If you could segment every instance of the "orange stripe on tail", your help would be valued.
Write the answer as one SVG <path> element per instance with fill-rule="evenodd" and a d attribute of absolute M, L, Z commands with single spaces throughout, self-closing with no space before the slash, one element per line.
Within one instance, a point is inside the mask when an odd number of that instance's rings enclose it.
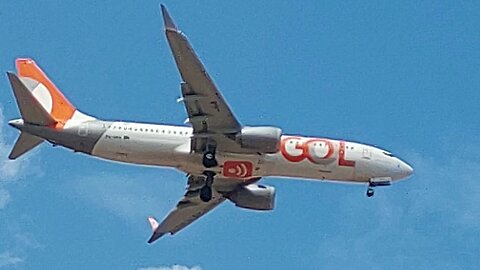
<path fill-rule="evenodd" d="M 49 79 L 46 74 L 42 71 L 32 59 L 25 59 L 21 58 L 16 60 L 16 65 L 17 71 L 19 76 L 23 77 L 27 77 L 35 80 L 42 84 L 46 87 L 50 94 L 52 98 L 52 110 L 50 113 L 53 118 L 58 122 L 56 126 L 58 128 L 63 127 L 68 120 L 71 119 L 76 109 L 65 97 L 53 83 Z"/>

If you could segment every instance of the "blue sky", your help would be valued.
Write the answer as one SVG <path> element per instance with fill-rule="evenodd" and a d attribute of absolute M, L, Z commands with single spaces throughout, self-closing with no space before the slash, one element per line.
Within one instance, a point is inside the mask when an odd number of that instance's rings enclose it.
<path fill-rule="evenodd" d="M 340 138 L 375 144 L 388 149 L 410 163 L 415 169 L 415 177 L 387 188 L 379 188 L 372 199 L 365 198 L 366 187 L 269 178 L 263 181 L 277 188 L 277 204 L 274 212 L 260 213 L 239 209 L 227 202 L 174 237 L 165 237 L 153 245 L 145 244 L 151 232 L 145 217 L 152 214 L 162 219 L 183 194 L 186 181 L 183 174 L 176 171 L 112 163 L 44 145 L 16 162 L 5 160 L 18 133 L 6 125 L 6 121 L 19 116 L 6 76 L 0 83 L 0 269 L 204 269 L 480 269 L 480 155 L 480 116 L 478 110 L 480 103 L 480 5 L 478 1 L 345 1 L 264 2 L 260 1 L 164 1 L 174 19 L 185 33 L 242 123 L 278 125 L 288 133 Z M 75 105 L 83 111 L 103 119 L 132 120 L 159 123 L 182 123 L 185 118 L 184 107 L 174 101 L 180 94 L 179 76 L 162 30 L 163 25 L 157 1 L 21 1 L 5 0 L 0 2 L 0 71 L 13 71 L 15 57 L 32 57 Z"/>

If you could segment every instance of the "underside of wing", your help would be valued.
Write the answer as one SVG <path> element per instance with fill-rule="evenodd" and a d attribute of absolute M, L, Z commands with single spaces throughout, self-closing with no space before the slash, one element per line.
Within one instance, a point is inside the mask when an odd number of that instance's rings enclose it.
<path fill-rule="evenodd" d="M 227 199 L 227 195 L 242 185 L 243 180 L 217 178 L 212 188 L 212 197 L 210 201 L 206 202 L 201 200 L 199 194 L 201 189 L 205 184 L 205 176 L 196 176 L 190 175 L 188 178 L 187 190 L 182 199 L 178 202 L 176 207 L 169 213 L 161 223 L 153 225 L 152 224 L 153 234 L 147 243 L 151 243 L 164 235 L 169 233 L 173 235 L 207 213 Z"/>
<path fill-rule="evenodd" d="M 166 35 L 179 71 L 182 78 L 182 100 L 185 104 L 188 115 L 188 120 L 194 128 L 194 133 L 204 133 L 208 132 L 217 133 L 234 133 L 239 131 L 241 127 L 225 100 L 206 71 L 203 65 L 191 46 L 185 35 L 179 31 L 164 6 L 162 6 L 162 11 L 164 18 Z"/>
<path fill-rule="evenodd" d="M 164 19 L 166 36 L 182 79 L 181 87 L 182 97 L 180 100 L 184 103 L 188 116 L 187 121 L 192 125 L 194 134 L 192 138 L 192 151 L 203 151 L 209 140 L 215 141 L 216 146 L 220 149 L 225 148 L 232 142 L 229 138 L 240 131 L 242 127 L 238 120 L 237 120 L 229 106 L 209 75 L 184 34 L 178 29 L 164 6 L 162 6 L 162 12 Z M 229 140 L 227 144 L 223 143 L 222 139 Z"/>

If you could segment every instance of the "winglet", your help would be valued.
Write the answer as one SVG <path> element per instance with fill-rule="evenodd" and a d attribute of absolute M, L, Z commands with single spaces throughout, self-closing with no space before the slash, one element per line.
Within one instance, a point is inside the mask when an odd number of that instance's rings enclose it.
<path fill-rule="evenodd" d="M 167 30 L 178 31 L 178 30 L 173 20 L 169 14 L 166 8 L 162 3 L 160 6 L 164 21 L 164 26 L 166 31 Z"/>
<path fill-rule="evenodd" d="M 159 228 L 159 224 L 157 220 L 153 217 L 151 216 L 147 218 L 150 224 L 153 233 L 152 235 L 148 241 L 149 244 L 153 243 L 153 242 L 165 234 L 163 233 L 161 233 L 156 230 Z"/>
<path fill-rule="evenodd" d="M 150 216 L 149 215 L 148 220 L 149 221 L 151 228 L 154 233 L 159 226 L 159 223 L 158 222 L 154 217 Z"/>

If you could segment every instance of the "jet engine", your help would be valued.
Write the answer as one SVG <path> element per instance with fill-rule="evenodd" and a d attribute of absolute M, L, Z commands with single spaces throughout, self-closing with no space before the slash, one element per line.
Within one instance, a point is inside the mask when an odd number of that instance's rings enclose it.
<path fill-rule="evenodd" d="M 268 126 L 261 126 L 257 127 L 244 127 L 236 137 L 237 143 L 238 141 L 243 148 L 251 149 L 261 153 L 275 153 L 279 151 L 279 148 L 282 132 L 280 128 Z"/>
<path fill-rule="evenodd" d="M 275 198 L 275 188 L 270 186 L 259 185 L 253 184 L 249 184 L 251 185 L 244 186 L 235 192 L 229 195 L 228 198 L 231 201 L 238 207 L 249 209 L 258 210 L 271 210 L 274 208 Z"/>

